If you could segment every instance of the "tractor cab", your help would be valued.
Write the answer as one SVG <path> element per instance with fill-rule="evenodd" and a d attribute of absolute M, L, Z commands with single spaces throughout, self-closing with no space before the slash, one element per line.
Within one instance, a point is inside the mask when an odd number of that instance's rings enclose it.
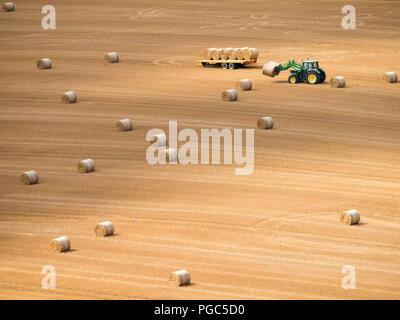
<path fill-rule="evenodd" d="M 310 70 L 314 70 L 319 69 L 318 61 L 316 60 L 312 60 L 308 61 L 303 61 L 302 64 L 303 69 L 307 71 Z"/>

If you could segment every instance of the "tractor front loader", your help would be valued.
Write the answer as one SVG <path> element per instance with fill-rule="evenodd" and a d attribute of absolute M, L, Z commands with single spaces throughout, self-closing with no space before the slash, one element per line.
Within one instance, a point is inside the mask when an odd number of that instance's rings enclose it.
<path fill-rule="evenodd" d="M 263 70 L 263 74 L 272 77 L 276 76 L 282 71 L 290 69 L 290 74 L 287 81 L 291 84 L 302 82 L 306 82 L 310 84 L 315 84 L 322 83 L 326 80 L 326 75 L 325 71 L 321 68 L 319 68 L 319 64 L 317 60 L 312 60 L 302 61 L 302 65 L 292 60 L 283 65 L 274 62 L 270 62 L 264 65 Z"/>

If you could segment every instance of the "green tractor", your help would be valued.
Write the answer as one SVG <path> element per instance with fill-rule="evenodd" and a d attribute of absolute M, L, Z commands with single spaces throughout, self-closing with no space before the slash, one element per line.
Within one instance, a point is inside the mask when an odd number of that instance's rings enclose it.
<path fill-rule="evenodd" d="M 269 63 L 267 67 L 263 72 L 265 74 L 273 77 L 278 74 L 282 71 L 292 68 L 290 71 L 291 73 L 287 81 L 291 84 L 302 82 L 306 82 L 310 84 L 314 84 L 323 83 L 326 78 L 326 74 L 323 69 L 319 68 L 319 64 L 317 60 L 310 60 L 302 61 L 302 65 L 292 60 L 283 65 L 280 64 L 278 65 L 272 62 Z"/>

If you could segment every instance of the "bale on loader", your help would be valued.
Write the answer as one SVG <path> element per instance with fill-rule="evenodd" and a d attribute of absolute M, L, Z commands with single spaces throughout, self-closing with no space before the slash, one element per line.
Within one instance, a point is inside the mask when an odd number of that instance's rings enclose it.
<path fill-rule="evenodd" d="M 335 77 L 330 79 L 330 86 L 333 88 L 341 88 L 345 87 L 346 83 L 345 78 L 342 76 L 337 76 Z"/>
<path fill-rule="evenodd" d="M 349 225 L 358 224 L 360 220 L 360 215 L 358 211 L 354 209 L 343 212 L 340 217 L 340 219 L 341 223 Z"/>
<path fill-rule="evenodd" d="M 387 72 L 383 75 L 383 79 L 385 82 L 392 83 L 396 83 L 398 81 L 398 77 L 396 73 L 394 72 Z"/>
<path fill-rule="evenodd" d="M 236 101 L 238 97 L 238 94 L 236 90 L 234 89 L 231 89 L 223 91 L 221 96 L 223 101 L 227 102 L 232 101 Z"/>
<path fill-rule="evenodd" d="M 239 88 L 244 91 L 251 90 L 252 88 L 252 83 L 250 79 L 243 79 L 236 82 L 236 87 Z"/>
<path fill-rule="evenodd" d="M 263 65 L 262 74 L 267 76 L 274 77 L 278 75 L 279 75 L 280 71 L 276 68 L 279 64 L 275 62 L 271 61 L 267 63 L 266 63 Z"/>
<path fill-rule="evenodd" d="M 259 129 L 263 129 L 267 130 L 268 129 L 272 129 L 274 124 L 273 118 L 271 117 L 261 117 L 257 122 L 257 126 Z"/>

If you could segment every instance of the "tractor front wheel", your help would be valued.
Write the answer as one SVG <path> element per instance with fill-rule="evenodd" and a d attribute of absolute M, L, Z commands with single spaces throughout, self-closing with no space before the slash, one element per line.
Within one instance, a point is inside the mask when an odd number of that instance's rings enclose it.
<path fill-rule="evenodd" d="M 288 81 L 290 84 L 294 84 L 299 82 L 298 76 L 295 74 L 291 74 L 288 79 Z"/>
<path fill-rule="evenodd" d="M 313 71 L 311 71 L 307 73 L 306 77 L 307 83 L 312 84 L 318 84 L 320 81 L 320 76 L 317 72 Z"/>

